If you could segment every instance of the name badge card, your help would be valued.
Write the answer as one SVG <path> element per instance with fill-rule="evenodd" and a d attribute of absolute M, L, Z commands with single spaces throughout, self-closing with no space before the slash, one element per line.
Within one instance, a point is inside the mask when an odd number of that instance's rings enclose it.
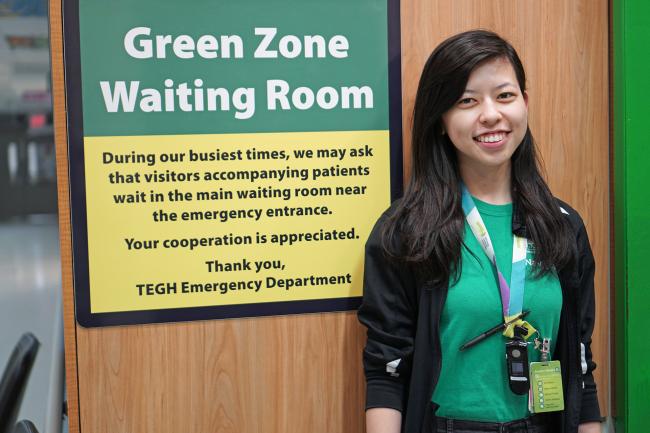
<path fill-rule="evenodd" d="M 531 392 L 532 403 L 531 408 L 531 413 L 540 413 L 564 410 L 563 391 L 560 361 L 550 361 L 548 362 L 534 362 L 530 364 Z"/>

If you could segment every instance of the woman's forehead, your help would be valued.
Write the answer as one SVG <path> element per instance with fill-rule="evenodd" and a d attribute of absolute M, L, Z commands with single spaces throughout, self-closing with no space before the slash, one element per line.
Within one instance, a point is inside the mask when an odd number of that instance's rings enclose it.
<path fill-rule="evenodd" d="M 517 78 L 513 67 L 507 59 L 501 58 L 495 58 L 479 64 L 470 74 L 465 89 L 465 93 L 476 93 L 480 91 L 491 90 L 499 90 L 511 86 L 518 86 Z"/>

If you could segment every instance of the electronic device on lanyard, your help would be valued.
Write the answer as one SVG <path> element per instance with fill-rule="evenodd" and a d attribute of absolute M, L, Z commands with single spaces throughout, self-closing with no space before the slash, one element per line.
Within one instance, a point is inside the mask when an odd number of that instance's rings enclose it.
<path fill-rule="evenodd" d="M 509 386 L 513 393 L 520 395 L 528 394 L 530 388 L 529 377 L 529 368 L 527 343 L 522 336 L 526 334 L 526 329 L 517 326 L 515 329 L 515 335 L 513 339 L 509 340 L 506 344 L 506 355 L 507 369 L 509 381 Z"/>

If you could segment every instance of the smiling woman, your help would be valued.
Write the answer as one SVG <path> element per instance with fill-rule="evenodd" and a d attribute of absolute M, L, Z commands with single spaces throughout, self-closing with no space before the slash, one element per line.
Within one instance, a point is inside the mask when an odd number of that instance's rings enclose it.
<path fill-rule="evenodd" d="M 539 170 L 534 140 L 528 125 L 528 100 L 524 68 L 513 46 L 494 33 L 480 30 L 461 33 L 446 40 L 434 50 L 424 67 L 416 96 L 412 134 L 413 172 L 403 198 L 395 202 L 380 218 L 366 244 L 364 292 L 358 319 L 369 329 L 364 358 L 367 386 L 367 424 L 369 433 L 489 432 L 495 431 L 551 433 L 556 432 L 599 431 L 599 412 L 590 346 L 594 321 L 593 258 L 582 219 L 570 206 L 553 197 Z M 495 326 L 504 330 L 479 339 L 474 338 Z M 466 349 L 468 341 L 481 341 Z M 535 392 L 529 392 L 534 377 Z"/>

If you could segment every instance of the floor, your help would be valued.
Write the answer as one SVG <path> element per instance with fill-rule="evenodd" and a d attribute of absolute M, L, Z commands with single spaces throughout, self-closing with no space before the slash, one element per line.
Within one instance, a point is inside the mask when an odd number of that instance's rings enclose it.
<path fill-rule="evenodd" d="M 61 277 L 58 232 L 58 223 L 55 215 L 37 215 L 20 219 L 0 222 L 0 368 L 2 372 L 14 346 L 24 332 L 32 332 L 41 344 L 25 393 L 18 420 L 27 419 L 33 422 L 40 433 L 61 433 L 61 408 L 63 393 L 63 345 L 61 311 Z"/>

